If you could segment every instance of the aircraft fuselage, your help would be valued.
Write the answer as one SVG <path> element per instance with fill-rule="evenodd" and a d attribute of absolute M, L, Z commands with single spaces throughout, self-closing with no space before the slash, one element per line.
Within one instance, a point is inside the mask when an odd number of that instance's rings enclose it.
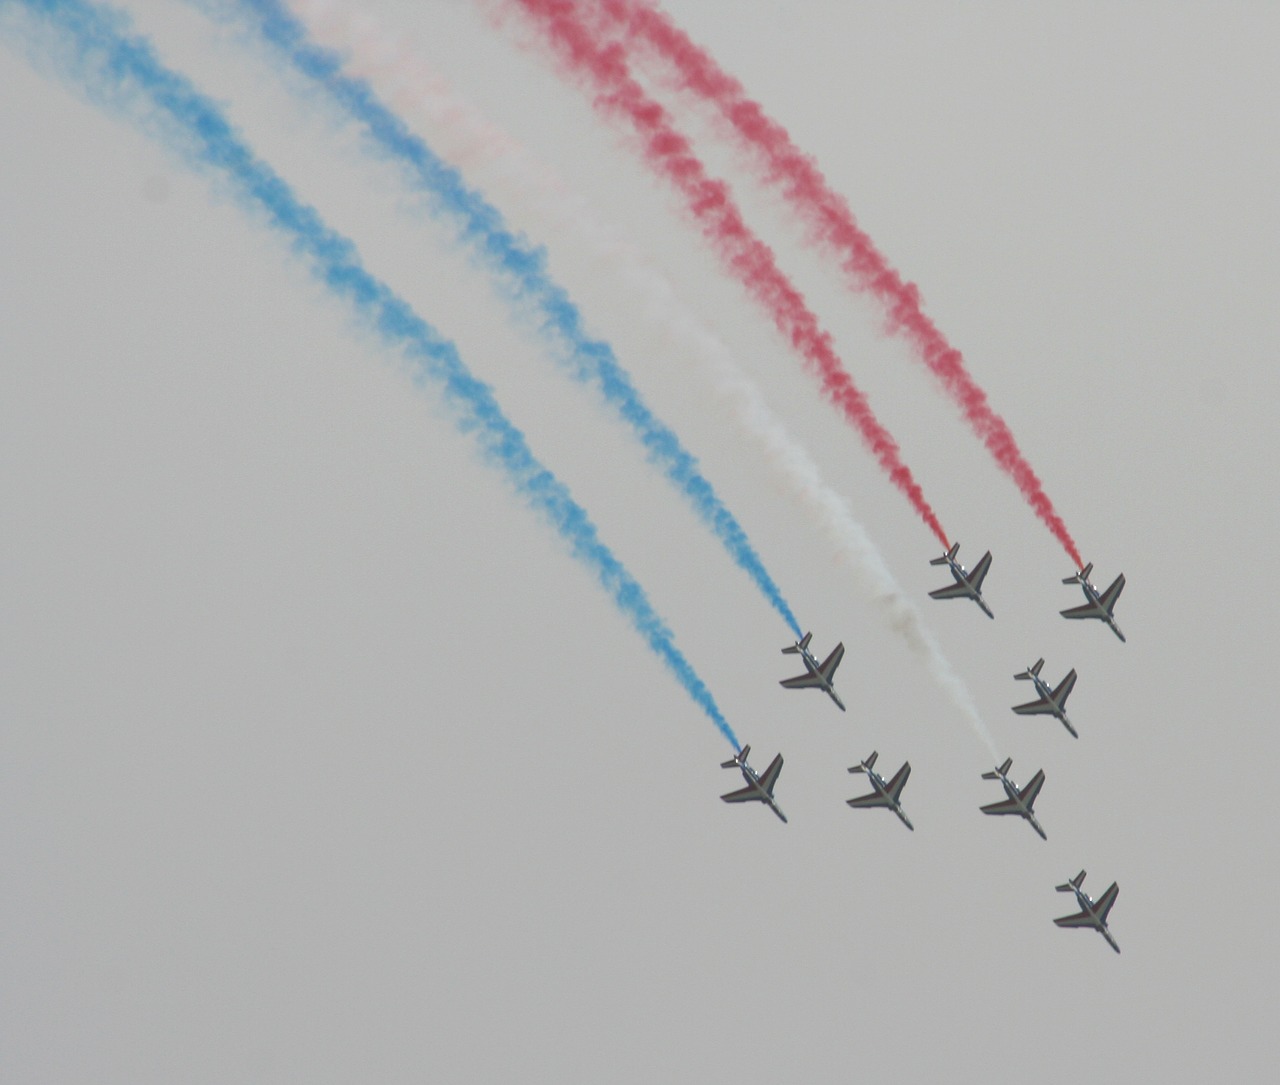
<path fill-rule="evenodd" d="M 1119 948 L 1111 934 L 1105 922 L 1099 917 L 1096 907 L 1096 903 L 1080 887 L 1073 887 L 1077 902 L 1081 910 L 1089 915 L 1095 929 L 1099 931 L 1113 948 L 1119 953 Z"/>
<path fill-rule="evenodd" d="M 740 768 L 747 784 L 759 794 L 761 799 L 784 823 L 788 820 L 776 803 L 773 797 L 763 785 L 756 771 L 749 764 L 740 764 Z"/>
<path fill-rule="evenodd" d="M 948 563 L 953 576 L 957 583 L 964 586 L 966 590 L 967 597 L 971 599 L 990 617 L 995 617 L 978 591 L 973 590 L 969 583 L 969 572 L 965 567 L 948 556 Z"/>
<path fill-rule="evenodd" d="M 1026 803 L 1019 791 L 1004 773 L 1000 773 L 997 768 L 997 773 L 1006 793 L 1008 799 L 1017 807 L 1019 814 L 1031 824 L 1042 838 L 1047 839 L 1046 835 L 1036 819 L 1032 810 Z"/>
<path fill-rule="evenodd" d="M 1112 616 L 1101 604 L 1101 597 L 1096 586 L 1086 579 L 1081 581 L 1081 586 L 1088 602 L 1098 608 L 1100 618 L 1109 626 L 1112 631 L 1123 643 L 1126 639 Z"/>
<path fill-rule="evenodd" d="M 807 669 L 818 681 L 819 688 L 829 695 L 836 704 L 844 711 L 844 706 L 830 681 L 822 674 L 821 667 L 815 656 L 808 649 L 797 644 L 804 663 Z"/>
<path fill-rule="evenodd" d="M 1051 714 L 1062 722 L 1073 735 L 1077 733 L 1068 721 L 1064 708 L 1053 701 L 1053 690 L 1036 674 L 1031 675 L 1035 690 L 1040 697 L 1049 702 Z"/>
<path fill-rule="evenodd" d="M 875 791 L 885 799 L 885 803 L 909 828 L 914 829 L 898 801 L 893 798 L 889 791 L 887 782 L 873 769 L 867 768 L 866 773 L 870 780 Z"/>

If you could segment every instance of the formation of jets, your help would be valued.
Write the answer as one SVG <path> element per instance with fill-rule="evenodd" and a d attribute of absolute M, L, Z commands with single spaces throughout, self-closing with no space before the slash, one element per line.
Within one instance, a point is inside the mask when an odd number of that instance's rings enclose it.
<path fill-rule="evenodd" d="M 1033 810 L 1046 778 L 1043 770 L 1037 770 L 1021 788 L 1009 776 L 1013 759 L 1008 759 L 981 777 L 1002 784 L 1005 799 L 979 807 L 984 815 L 1015 815 L 1024 819 L 1043 840 L 1048 839 Z M 767 807 L 784 823 L 788 821 L 773 795 L 784 761 L 780 752 L 759 775 L 749 762 L 750 745 L 746 745 L 721 768 L 740 770 L 745 786 L 720 796 L 727 803 L 758 802 Z M 1037 699 L 1012 707 L 1018 715 L 1053 715 L 1074 738 L 1079 736 L 1066 714 L 1066 702 L 1076 683 L 1078 674 L 1073 668 L 1052 688 L 1041 674 L 1045 661 L 1043 657 L 1013 678 L 1032 682 Z M 867 758 L 847 771 L 867 776 L 872 792 L 846 800 L 850 808 L 888 808 L 911 830 L 915 828 L 903 809 L 901 797 L 912 768 L 906 761 L 888 781 L 874 769 L 879 754 L 874 750 Z M 844 656 L 844 645 L 840 642 L 820 664 L 810 649 L 812 634 L 808 633 L 781 652 L 800 655 L 806 672 L 779 682 L 786 689 L 819 689 L 843 712 L 847 709 L 834 688 L 834 676 Z M 992 563 L 991 551 L 985 552 L 970 572 L 958 561 L 958 542 L 929 564 L 948 566 L 955 583 L 928 593 L 934 599 L 970 598 L 990 618 L 995 617 L 982 595 L 982 585 Z M 1122 573 L 1101 593 L 1090 579 L 1092 563 L 1062 582 L 1081 585 L 1087 603 L 1060 612 L 1068 619 L 1096 618 L 1105 622 L 1122 642 L 1126 639 L 1114 620 L 1114 608 L 1126 581 Z M 1082 890 L 1084 871 L 1056 890 L 1075 893 L 1080 912 L 1054 920 L 1059 927 L 1090 927 L 1098 931 L 1118 954 L 1119 948 L 1109 930 L 1106 919 L 1118 896 L 1118 883 L 1113 883 L 1096 902 Z"/>

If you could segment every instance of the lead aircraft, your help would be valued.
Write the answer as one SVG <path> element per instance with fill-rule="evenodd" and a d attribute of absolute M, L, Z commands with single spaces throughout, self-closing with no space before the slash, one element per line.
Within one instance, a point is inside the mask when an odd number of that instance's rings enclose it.
<path fill-rule="evenodd" d="M 1079 736 L 1065 714 L 1065 703 L 1077 680 L 1077 672 L 1072 668 L 1055 689 L 1051 689 L 1039 675 L 1045 659 L 1041 658 L 1025 671 L 1014 676 L 1018 680 L 1031 680 L 1039 696 L 1037 700 L 1013 707 L 1014 712 L 1021 715 L 1050 714 L 1056 717 L 1075 738 Z"/>
<path fill-rule="evenodd" d="M 1026 819 L 1042 839 L 1047 840 L 1047 836 L 1035 817 L 1032 809 L 1035 800 L 1045 781 L 1045 775 L 1042 769 L 1038 771 L 1021 790 L 1007 776 L 1012 764 L 1012 759 L 1006 759 L 1004 763 L 993 771 L 981 774 L 983 779 L 998 780 L 1002 783 L 1007 796 L 1006 800 L 981 807 L 982 812 L 991 815 L 1003 815 L 1016 814 Z"/>
<path fill-rule="evenodd" d="M 930 561 L 930 565 L 948 565 L 955 580 L 955 584 L 929 592 L 930 597 L 936 599 L 967 598 L 971 599 L 991 618 L 995 617 L 981 596 L 981 585 L 991 565 L 991 552 L 987 551 L 970 572 L 956 560 L 960 543 L 956 543 L 940 557 Z"/>
<path fill-rule="evenodd" d="M 873 751 L 869 757 L 858 765 L 849 768 L 848 773 L 866 773 L 874 789 L 871 794 L 847 800 L 848 805 L 855 808 L 887 807 L 893 811 L 909 830 L 915 829 L 900 805 L 900 797 L 911 771 L 910 762 L 905 762 L 892 779 L 886 782 L 873 768 L 879 753 Z"/>
<path fill-rule="evenodd" d="M 758 775 L 748 762 L 750 746 L 745 744 L 732 760 L 722 763 L 721 768 L 739 768 L 748 785 L 744 788 L 721 796 L 723 801 L 733 803 L 756 801 L 764 802 L 785 824 L 788 820 L 774 799 L 773 791 L 783 765 L 783 757 L 779 752 L 762 775 Z"/>
<path fill-rule="evenodd" d="M 1055 919 L 1055 924 L 1064 928 L 1085 927 L 1096 929 L 1102 935 L 1116 952 L 1120 953 L 1119 947 L 1109 931 L 1107 924 L 1107 917 L 1118 896 L 1118 883 L 1113 882 L 1097 901 L 1092 900 L 1081 887 L 1087 873 L 1083 870 L 1067 883 L 1056 887 L 1058 892 L 1073 892 L 1082 910 L 1076 914 Z"/>
<path fill-rule="evenodd" d="M 809 649 L 812 633 L 806 633 L 800 641 L 781 650 L 783 654 L 800 654 L 807 669 L 805 674 L 781 681 L 780 685 L 788 689 L 817 688 L 827 693 L 842 712 L 846 708 L 832 686 L 835 672 L 843 658 L 844 646 L 840 642 L 820 665 Z"/>
<path fill-rule="evenodd" d="M 1122 643 L 1127 640 L 1114 620 L 1113 609 L 1125 585 L 1125 577 L 1123 573 L 1118 576 L 1105 591 L 1100 593 L 1097 588 L 1089 579 L 1093 566 L 1090 562 L 1076 574 L 1063 580 L 1064 584 L 1080 584 L 1088 603 L 1084 605 L 1061 611 L 1062 616 L 1071 619 L 1088 619 L 1095 618 L 1105 621 Z"/>

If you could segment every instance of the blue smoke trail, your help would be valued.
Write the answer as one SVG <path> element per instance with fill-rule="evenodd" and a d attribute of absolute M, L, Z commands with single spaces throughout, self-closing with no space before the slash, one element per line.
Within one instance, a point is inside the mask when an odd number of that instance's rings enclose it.
<path fill-rule="evenodd" d="M 570 546 L 573 555 L 588 566 L 650 646 L 736 750 L 741 745 L 703 682 L 673 643 L 672 634 L 654 611 L 644 591 L 597 535 L 595 526 L 559 480 L 532 455 L 521 432 L 504 416 L 489 388 L 470 373 L 451 342 L 442 337 L 384 284 L 364 270 L 352 243 L 326 226 L 314 209 L 301 203 L 286 184 L 235 133 L 216 106 L 184 78 L 163 66 L 146 40 L 128 33 L 128 21 L 121 14 L 78 0 L 18 0 L 62 32 L 63 53 L 55 58 L 68 76 L 78 80 L 91 95 L 140 121 L 150 134 L 159 137 L 193 163 L 221 170 L 244 205 L 265 213 L 268 223 L 288 237 L 295 251 L 309 260 L 314 273 L 390 344 L 400 347 L 420 375 L 439 384 L 461 430 L 475 436 L 486 459 L 502 468 L 519 495 L 553 524 Z"/>
<path fill-rule="evenodd" d="M 459 173 L 445 163 L 380 100 L 366 81 L 343 76 L 340 56 L 311 42 L 304 27 L 278 0 L 236 0 L 242 14 L 253 21 L 261 37 L 302 74 L 325 88 L 333 100 L 352 118 L 362 125 L 376 146 L 407 166 L 410 180 L 430 197 L 434 208 L 460 221 L 462 239 L 478 251 L 517 301 L 532 306 L 540 316 L 539 330 L 551 343 L 556 357 L 576 380 L 593 382 L 633 429 L 651 459 L 685 495 L 730 554 L 799 637 L 801 627 L 740 526 L 671 429 L 653 415 L 607 342 L 588 337 L 578 308 L 545 269 L 545 253 L 509 231 L 499 210 L 466 185 Z M 227 0 L 195 0 L 198 5 L 219 17 L 227 17 Z"/>

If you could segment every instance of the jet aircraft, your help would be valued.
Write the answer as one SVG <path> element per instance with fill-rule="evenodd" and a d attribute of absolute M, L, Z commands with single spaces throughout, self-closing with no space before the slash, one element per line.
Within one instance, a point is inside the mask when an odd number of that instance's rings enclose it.
<path fill-rule="evenodd" d="M 828 694 L 842 712 L 846 708 L 832 686 L 834 675 L 844 655 L 844 646 L 840 642 L 820 665 L 809 649 L 812 633 L 806 633 L 802 639 L 793 645 L 782 649 L 783 654 L 800 654 L 807 669 L 805 674 L 781 681 L 780 685 L 788 689 L 819 688 Z"/>
<path fill-rule="evenodd" d="M 775 801 L 773 791 L 783 765 L 783 757 L 779 752 L 762 775 L 758 775 L 748 762 L 750 746 L 745 744 L 732 760 L 722 763 L 721 768 L 739 768 L 748 785 L 744 788 L 721 796 L 723 801 L 733 803 L 755 801 L 764 802 L 785 824 L 788 820 Z"/>
<path fill-rule="evenodd" d="M 993 815 L 1016 814 L 1026 819 L 1042 839 L 1048 840 L 1046 835 L 1033 813 L 1033 804 L 1045 781 L 1045 775 L 1042 770 L 1038 771 L 1021 790 L 1008 778 L 1008 772 L 1012 764 L 1012 759 L 1006 759 L 1004 763 L 993 771 L 981 774 L 983 779 L 998 780 L 1002 783 L 1007 796 L 1006 800 L 981 807 L 983 813 Z"/>
<path fill-rule="evenodd" d="M 930 565 L 948 565 L 956 583 L 929 593 L 930 597 L 936 599 L 970 598 L 991 618 L 995 617 L 981 596 L 981 587 L 992 560 L 990 551 L 986 552 L 970 573 L 956 560 L 960 543 L 956 543 L 940 557 L 930 561 Z"/>
<path fill-rule="evenodd" d="M 1118 896 L 1118 884 L 1113 882 L 1097 901 L 1092 900 L 1081 888 L 1086 872 L 1082 869 L 1079 874 L 1067 883 L 1056 887 L 1058 892 L 1073 892 L 1082 910 L 1078 913 L 1068 916 L 1055 919 L 1054 922 L 1061 927 L 1086 927 L 1095 929 L 1102 935 L 1116 952 L 1120 952 L 1118 945 L 1112 936 L 1107 925 L 1107 917 Z"/>
<path fill-rule="evenodd" d="M 1074 738 L 1079 736 L 1065 714 L 1065 703 L 1077 680 L 1077 672 L 1072 668 L 1055 689 L 1051 689 L 1039 675 L 1044 662 L 1042 657 L 1027 670 L 1014 676 L 1018 680 L 1031 680 L 1039 696 L 1037 700 L 1013 707 L 1015 713 L 1023 715 L 1050 714 L 1058 718 Z"/>
<path fill-rule="evenodd" d="M 1113 618 L 1113 609 L 1125 585 L 1125 577 L 1123 573 L 1118 576 L 1105 591 L 1100 593 L 1095 585 L 1089 579 L 1093 566 L 1090 562 L 1076 574 L 1063 580 L 1064 584 L 1080 584 L 1088 603 L 1084 605 L 1061 611 L 1061 615 L 1070 619 L 1087 619 L 1094 618 L 1103 620 L 1123 643 L 1126 639 Z"/>
<path fill-rule="evenodd" d="M 911 771 L 910 762 L 905 762 L 892 779 L 887 782 L 875 771 L 874 767 L 878 754 L 874 750 L 867 759 L 859 764 L 848 769 L 849 773 L 866 773 L 874 789 L 871 794 L 847 800 L 847 804 L 854 808 L 888 807 L 898 816 L 908 829 L 913 831 L 914 827 L 905 814 L 900 803 L 900 797 Z"/>

